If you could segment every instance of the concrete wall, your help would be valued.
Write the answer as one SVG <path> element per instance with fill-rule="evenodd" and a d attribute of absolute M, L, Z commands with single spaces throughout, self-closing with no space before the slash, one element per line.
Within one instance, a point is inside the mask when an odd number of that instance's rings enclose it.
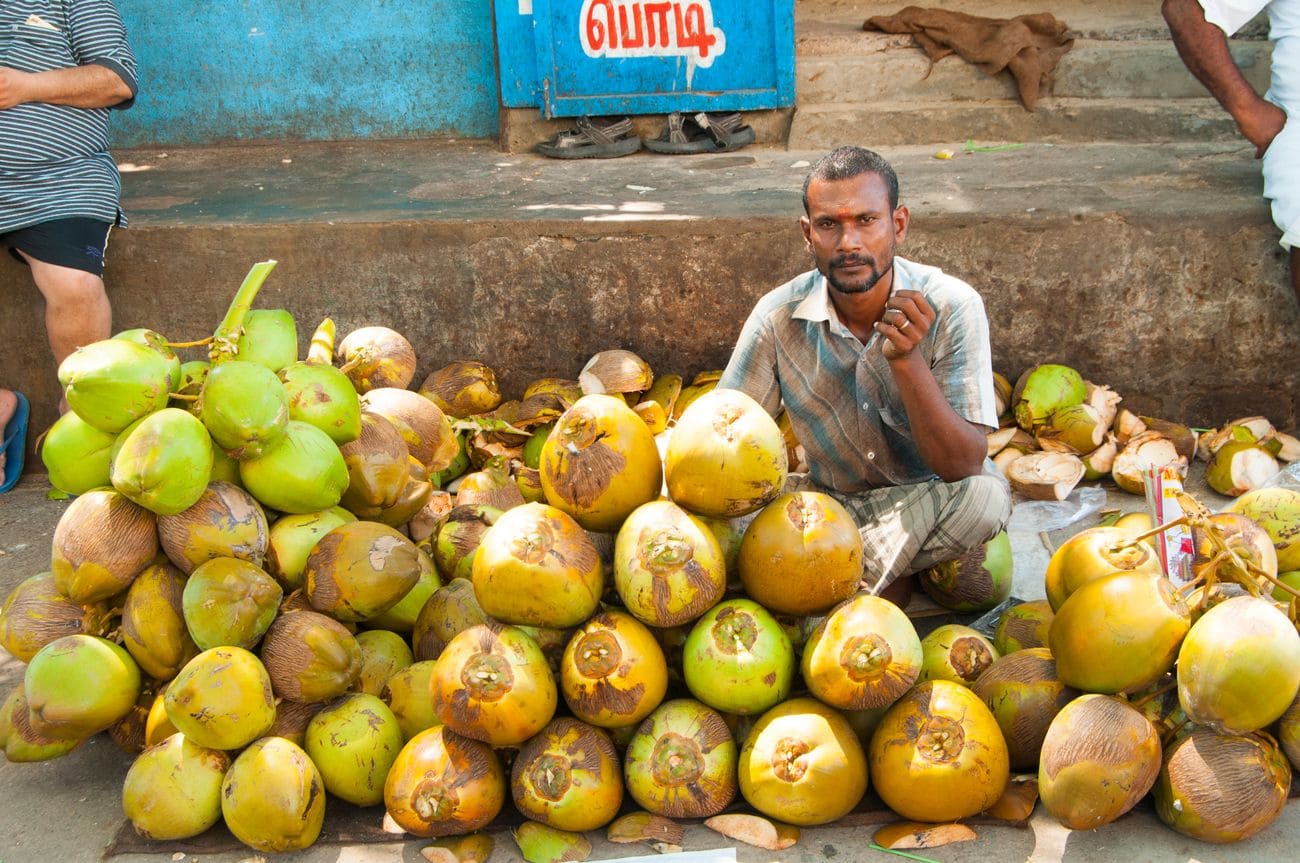
<path fill-rule="evenodd" d="M 497 89 L 490 4 L 484 0 L 242 0 L 219 2 L 208 0 L 117 0 L 140 66 L 141 93 L 134 108 L 113 116 L 114 147 L 196 144 L 239 139 L 323 139 L 451 137 L 494 137 L 497 133 Z"/>

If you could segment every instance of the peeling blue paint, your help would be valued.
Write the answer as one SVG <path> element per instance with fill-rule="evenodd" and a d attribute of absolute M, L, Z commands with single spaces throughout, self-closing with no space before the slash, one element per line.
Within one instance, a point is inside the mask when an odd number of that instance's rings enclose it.
<path fill-rule="evenodd" d="M 498 131 L 498 97 L 491 4 L 482 0 L 234 0 L 216 3 L 211 0 L 117 0 L 140 66 L 140 95 L 133 109 L 113 116 L 113 146 L 204 144 L 223 141 L 279 138 L 325 140 L 365 138 L 494 137 Z"/>

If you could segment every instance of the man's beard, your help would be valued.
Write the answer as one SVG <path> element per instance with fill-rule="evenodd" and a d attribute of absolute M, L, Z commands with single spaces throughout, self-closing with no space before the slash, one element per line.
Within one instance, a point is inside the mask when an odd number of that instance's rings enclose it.
<path fill-rule="evenodd" d="M 891 256 L 887 267 L 882 270 L 873 258 L 859 256 L 841 255 L 829 260 L 825 275 L 830 286 L 838 292 L 844 294 L 867 293 L 871 291 L 883 276 L 892 270 L 893 260 Z M 858 284 L 848 284 L 840 280 L 835 273 L 843 265 L 865 264 L 869 266 L 870 270 L 864 281 Z"/>

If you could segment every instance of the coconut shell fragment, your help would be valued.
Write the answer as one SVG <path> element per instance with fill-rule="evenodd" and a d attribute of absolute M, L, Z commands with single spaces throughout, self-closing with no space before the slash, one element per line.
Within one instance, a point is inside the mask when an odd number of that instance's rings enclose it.
<path fill-rule="evenodd" d="M 1039 452 L 1025 455 L 1013 461 L 1006 469 L 1006 476 L 1013 489 L 1031 499 L 1040 500 L 1064 500 L 1084 476 L 1086 468 L 1079 456 L 1063 452 Z"/>
<path fill-rule="evenodd" d="M 705 826 L 729 838 L 770 851 L 780 851 L 791 847 L 797 843 L 801 833 L 798 827 L 770 820 L 764 817 L 743 813 L 729 813 L 712 817 L 705 820 Z"/>
<path fill-rule="evenodd" d="M 958 823 L 934 824 L 910 821 L 905 821 L 892 824 L 877 830 L 873 837 L 873 842 L 881 847 L 893 850 L 904 849 L 916 849 L 940 847 L 958 842 L 975 840 L 979 837 L 969 826 Z"/>

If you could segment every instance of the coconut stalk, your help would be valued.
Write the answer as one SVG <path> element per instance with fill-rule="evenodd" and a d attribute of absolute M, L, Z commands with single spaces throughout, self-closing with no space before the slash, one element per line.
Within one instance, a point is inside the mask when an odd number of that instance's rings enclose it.
<path fill-rule="evenodd" d="M 334 321 L 327 317 L 321 323 L 312 335 L 306 361 L 310 363 L 327 365 L 332 364 L 334 347 L 336 338 L 336 329 Z"/>
<path fill-rule="evenodd" d="M 272 259 L 254 264 L 246 276 L 227 310 L 226 314 L 213 336 L 209 351 L 209 358 L 214 366 L 234 359 L 238 353 L 238 340 L 243 328 L 243 322 L 264 282 L 278 262 Z"/>

